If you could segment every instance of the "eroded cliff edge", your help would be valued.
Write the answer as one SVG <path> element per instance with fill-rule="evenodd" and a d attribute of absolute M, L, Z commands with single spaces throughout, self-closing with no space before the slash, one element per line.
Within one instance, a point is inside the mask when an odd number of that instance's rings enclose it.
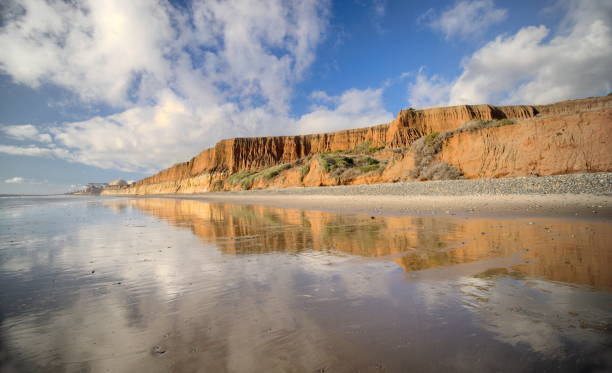
<path fill-rule="evenodd" d="M 549 105 L 531 106 L 526 105 L 514 106 L 468 105 L 418 110 L 402 110 L 393 122 L 376 126 L 321 134 L 294 136 L 239 138 L 220 141 L 214 148 L 206 149 L 187 162 L 180 163 L 126 187 L 103 191 L 103 194 L 146 194 L 197 193 L 224 190 L 378 183 L 405 180 L 421 180 L 455 178 L 479 178 L 553 175 L 577 172 L 612 171 L 612 95 L 602 97 L 565 101 Z"/>

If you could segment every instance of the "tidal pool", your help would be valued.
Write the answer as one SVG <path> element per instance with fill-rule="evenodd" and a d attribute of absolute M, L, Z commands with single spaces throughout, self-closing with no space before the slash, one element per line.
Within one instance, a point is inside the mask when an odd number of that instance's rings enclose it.
<path fill-rule="evenodd" d="M 21 197 L 0 199 L 0 371 L 5 372 L 318 372 L 384 371 L 445 372 L 612 371 L 612 222 L 608 220 L 580 220 L 537 218 L 496 219 L 420 216 L 374 216 L 158 198 Z"/>

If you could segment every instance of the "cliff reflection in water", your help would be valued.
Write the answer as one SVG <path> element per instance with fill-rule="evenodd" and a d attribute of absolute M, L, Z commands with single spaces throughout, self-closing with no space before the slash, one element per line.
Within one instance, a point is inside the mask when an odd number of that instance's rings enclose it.
<path fill-rule="evenodd" d="M 514 273 L 556 281 L 587 285 L 600 288 L 612 288 L 612 252 L 608 249 L 611 236 L 608 223 L 595 221 L 576 224 L 570 220 L 552 219 L 497 219 L 414 216 L 388 217 L 357 215 L 343 215 L 326 212 L 278 208 L 263 206 L 211 203 L 193 200 L 147 198 L 109 202 L 107 206 L 119 210 L 132 207 L 181 227 L 187 228 L 204 241 L 213 243 L 226 254 L 257 254 L 275 252 L 296 252 L 312 250 L 392 260 L 406 271 L 412 271 L 477 262 L 486 259 L 515 256 L 521 261 L 511 268 Z"/>
<path fill-rule="evenodd" d="M 451 217 L 378 217 L 174 199 L 112 199 L 63 196 L 54 198 L 32 197 L 0 200 L 0 284 L 0 372 L 156 372 L 399 371 L 434 372 L 547 371 L 612 371 L 610 293 L 610 221 L 535 219 L 466 219 Z"/>

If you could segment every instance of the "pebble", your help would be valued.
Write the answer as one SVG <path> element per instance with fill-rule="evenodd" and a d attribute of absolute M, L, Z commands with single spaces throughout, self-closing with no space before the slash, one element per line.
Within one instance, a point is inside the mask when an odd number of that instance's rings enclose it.
<path fill-rule="evenodd" d="M 512 178 L 487 179 L 452 180 L 409 182 L 345 186 L 319 187 L 309 187 L 274 189 L 227 192 L 222 193 L 233 194 L 264 195 L 268 194 L 283 195 L 312 195 L 397 195 L 401 196 L 416 195 L 427 195 L 431 196 L 442 195 L 495 195 L 518 194 L 534 195 L 549 194 L 585 194 L 605 196 L 612 196 L 612 173 L 584 173 L 580 174 L 574 174 L 551 176 Z"/>

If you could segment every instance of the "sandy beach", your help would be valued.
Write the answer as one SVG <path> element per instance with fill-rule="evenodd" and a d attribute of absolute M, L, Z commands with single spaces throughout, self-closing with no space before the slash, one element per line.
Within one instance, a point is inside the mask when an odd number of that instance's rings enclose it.
<path fill-rule="evenodd" d="M 447 215 L 464 217 L 475 216 L 508 217 L 512 216 L 523 217 L 564 217 L 598 219 L 612 219 L 612 173 L 593 173 L 543 177 L 415 182 L 349 186 L 274 189 L 182 195 L 149 196 L 156 197 L 188 199 L 245 204 L 261 204 L 279 207 L 288 207 L 338 212 L 365 213 L 376 215 Z"/>

